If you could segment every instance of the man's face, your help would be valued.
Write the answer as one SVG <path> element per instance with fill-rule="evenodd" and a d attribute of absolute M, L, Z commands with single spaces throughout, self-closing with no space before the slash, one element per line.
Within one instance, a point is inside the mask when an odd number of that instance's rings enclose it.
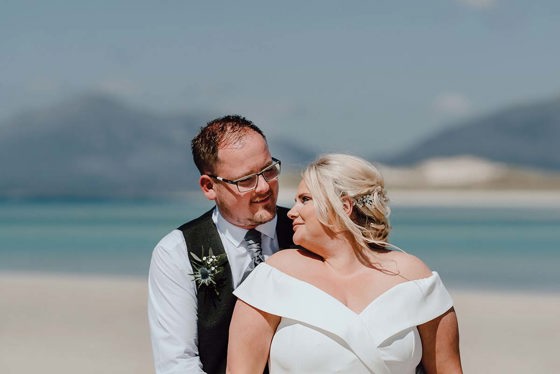
<path fill-rule="evenodd" d="M 273 219 L 276 213 L 276 204 L 278 193 L 278 179 L 266 183 L 264 177 L 259 175 L 257 188 L 246 193 L 240 193 L 236 185 L 216 180 L 207 176 L 201 176 L 200 183 L 204 193 L 208 199 L 214 200 L 223 217 L 231 223 L 237 226 L 249 229 Z M 214 168 L 214 175 L 231 180 L 235 180 L 251 174 L 259 172 L 266 167 L 272 164 L 272 158 L 265 141 L 260 134 L 253 131 L 249 131 L 239 142 L 227 145 L 218 151 L 218 161 Z"/>

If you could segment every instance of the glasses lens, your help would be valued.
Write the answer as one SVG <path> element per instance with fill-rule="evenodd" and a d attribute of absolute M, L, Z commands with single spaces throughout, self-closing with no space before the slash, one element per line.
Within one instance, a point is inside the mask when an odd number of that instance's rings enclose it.
<path fill-rule="evenodd" d="M 240 192 L 247 192 L 252 190 L 256 188 L 258 181 L 259 175 L 262 175 L 264 179 L 268 182 L 276 179 L 280 173 L 280 161 L 275 160 L 275 162 L 258 173 L 247 177 L 242 179 L 235 182 Z"/>
<path fill-rule="evenodd" d="M 266 181 L 270 181 L 276 179 L 280 173 L 280 164 L 278 161 L 264 170 L 263 169 L 262 173 L 263 176 Z"/>
<path fill-rule="evenodd" d="M 240 192 L 244 192 L 249 191 L 255 188 L 257 181 L 258 176 L 257 175 L 253 175 L 246 178 L 237 181 L 237 185 Z"/>

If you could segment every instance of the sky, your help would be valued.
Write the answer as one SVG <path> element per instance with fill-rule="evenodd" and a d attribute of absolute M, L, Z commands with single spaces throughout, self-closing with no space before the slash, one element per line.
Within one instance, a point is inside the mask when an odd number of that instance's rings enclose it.
<path fill-rule="evenodd" d="M 24 110 L 52 105 L 85 92 L 102 92 L 121 98 L 134 105 L 163 113 L 183 113 L 242 114 L 259 125 L 268 136 L 281 136 L 320 151 L 341 151 L 366 156 L 397 152 L 443 128 L 517 104 L 555 97 L 560 93 L 560 49 L 557 45 L 560 34 L 560 3 L 556 0 L 415 0 L 341 1 L 323 0 L 268 2 L 264 1 L 110 0 L 87 1 L 77 0 L 3 0 L 0 6 L 0 119 L 7 119 Z"/>

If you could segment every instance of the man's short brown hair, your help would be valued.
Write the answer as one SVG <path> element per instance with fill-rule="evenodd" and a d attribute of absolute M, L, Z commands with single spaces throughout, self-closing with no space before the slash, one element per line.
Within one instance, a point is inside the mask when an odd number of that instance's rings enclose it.
<path fill-rule="evenodd" d="M 215 119 L 207 123 L 193 139 L 191 143 L 191 148 L 194 162 L 198 169 L 201 175 L 208 173 L 213 173 L 213 169 L 218 159 L 218 152 L 219 148 L 226 144 L 234 143 L 247 134 L 248 131 L 254 131 L 262 136 L 266 143 L 266 137 L 260 129 L 250 121 L 243 117 L 238 115 L 228 115 L 223 117 Z"/>

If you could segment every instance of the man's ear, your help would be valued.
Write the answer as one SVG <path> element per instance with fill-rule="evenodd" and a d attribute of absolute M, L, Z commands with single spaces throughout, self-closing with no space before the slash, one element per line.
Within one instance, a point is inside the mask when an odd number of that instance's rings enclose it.
<path fill-rule="evenodd" d="M 208 200 L 215 200 L 216 198 L 216 193 L 214 189 L 215 185 L 213 179 L 207 175 L 201 175 L 199 179 L 199 185 L 203 193 Z"/>
<path fill-rule="evenodd" d="M 353 209 L 354 204 L 352 199 L 348 197 L 343 197 L 342 201 L 343 205 L 343 208 L 345 212 L 348 216 L 351 216 Z"/>

